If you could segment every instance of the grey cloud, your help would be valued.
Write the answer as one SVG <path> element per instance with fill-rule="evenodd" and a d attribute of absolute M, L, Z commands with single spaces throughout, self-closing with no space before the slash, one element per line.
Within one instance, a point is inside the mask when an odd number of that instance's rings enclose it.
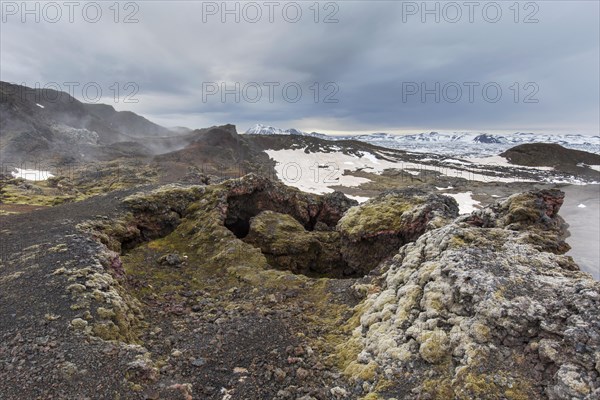
<path fill-rule="evenodd" d="M 598 2 L 537 2 L 539 24 L 514 23 L 507 3 L 503 3 L 504 18 L 497 24 L 486 23 L 477 13 L 475 23 L 422 23 L 417 15 L 402 23 L 402 2 L 337 2 L 339 24 L 314 24 L 309 7 L 312 3 L 301 3 L 305 13 L 299 23 L 290 24 L 277 17 L 275 24 L 263 20 L 257 23 L 221 23 L 217 16 L 202 22 L 202 2 L 139 2 L 138 24 L 116 24 L 106 17 L 98 23 L 23 23 L 10 19 L 2 25 L 0 79 L 13 82 L 99 82 L 105 89 L 115 82 L 136 82 L 139 86 L 138 105 L 113 104 L 121 109 L 131 109 L 159 123 L 197 127 L 232 122 L 244 129 L 257 122 L 289 127 L 311 130 L 339 130 L 466 129 L 555 130 L 598 134 L 600 103 Z M 402 82 L 442 82 L 498 82 L 503 88 L 503 100 L 493 104 L 480 99 L 472 103 L 462 101 L 458 103 L 419 101 L 415 95 L 409 102 L 402 102 Z M 224 104 L 218 96 L 211 96 L 209 102 L 202 102 L 202 85 L 206 82 L 248 83 L 253 82 L 298 82 L 303 89 L 302 100 L 293 104 L 286 102 L 279 93 L 271 104 L 264 93 L 260 103 L 234 102 L 231 95 Z M 514 83 L 535 82 L 539 87 L 539 104 L 514 103 L 508 99 L 513 95 L 509 88 Z M 315 83 L 335 82 L 339 88 L 336 104 L 314 103 L 310 86 Z"/>

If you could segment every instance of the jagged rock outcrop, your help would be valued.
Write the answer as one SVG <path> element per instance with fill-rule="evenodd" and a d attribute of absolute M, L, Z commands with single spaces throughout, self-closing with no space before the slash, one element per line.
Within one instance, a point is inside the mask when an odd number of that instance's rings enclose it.
<path fill-rule="evenodd" d="M 438 228 L 448 223 L 458 216 L 458 205 L 454 199 L 443 195 L 430 194 L 414 189 L 387 191 L 379 196 L 368 201 L 359 207 L 351 209 L 338 223 L 337 228 L 342 238 L 342 252 L 346 261 L 352 269 L 363 273 L 367 273 L 376 267 L 383 259 L 391 257 L 402 245 L 415 240 L 424 233 L 429 230 Z"/>
<path fill-rule="evenodd" d="M 350 199 L 341 193 L 336 192 L 322 196 L 308 194 L 287 186 L 250 173 L 241 179 L 230 180 L 223 183 L 222 189 L 225 202 L 219 205 L 226 215 L 225 224 L 231 226 L 236 222 L 242 222 L 247 229 L 250 218 L 258 215 L 261 211 L 268 210 L 290 215 L 302 224 L 306 229 L 311 230 L 318 228 L 319 230 L 334 229 L 336 223 L 349 208 L 358 204 L 355 200 Z"/>
<path fill-rule="evenodd" d="M 565 254 L 571 247 L 564 241 L 567 235 L 567 224 L 558 212 L 564 201 L 564 193 L 556 189 L 533 191 L 513 195 L 506 200 L 474 212 L 470 216 L 463 217 L 463 221 L 475 226 L 488 228 L 494 227 L 523 232 L 527 235 L 529 242 L 537 248 L 544 251 L 550 251 L 557 254 Z"/>
<path fill-rule="evenodd" d="M 346 365 L 346 373 L 372 392 L 399 399 L 546 399 L 596 399 L 600 394 L 600 284 L 578 269 L 570 257 L 554 254 L 561 246 L 548 246 L 551 237 L 561 237 L 563 224 L 557 214 L 563 194 L 555 190 L 515 195 L 504 202 L 462 218 L 444 227 L 427 232 L 414 242 L 404 246 L 390 262 L 381 285 L 368 288 L 369 296 L 356 310 L 360 321 L 351 341 L 339 350 L 355 349 L 357 357 Z"/>

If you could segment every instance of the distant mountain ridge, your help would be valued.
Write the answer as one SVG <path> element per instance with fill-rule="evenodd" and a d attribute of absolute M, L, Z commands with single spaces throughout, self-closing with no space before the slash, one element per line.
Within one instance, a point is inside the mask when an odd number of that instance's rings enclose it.
<path fill-rule="evenodd" d="M 145 146 L 146 142 L 157 138 L 174 136 L 174 132 L 130 111 L 116 111 L 111 105 L 83 103 L 66 93 L 48 89 L 36 89 L 0 81 L 0 156 L 4 160 L 54 160 L 58 162 L 110 158 L 117 156 L 140 155 L 151 153 Z M 130 143 L 126 146 L 116 145 L 119 143 Z"/>
<path fill-rule="evenodd" d="M 496 155 L 512 147 L 529 143 L 542 143 L 557 144 L 568 148 L 600 154 L 600 136 L 589 136 L 578 134 L 559 135 L 538 133 L 525 133 L 519 132 L 512 134 L 495 134 L 479 132 L 431 132 L 407 135 L 398 135 L 382 133 L 363 135 L 336 137 L 332 140 L 351 139 L 367 142 L 379 146 L 397 149 L 410 150 L 418 152 L 427 152 L 457 156 L 487 156 Z"/>
<path fill-rule="evenodd" d="M 249 135 L 253 134 L 258 135 L 287 135 L 310 136 L 329 138 L 324 134 L 314 132 L 310 133 L 305 132 L 294 128 L 286 129 L 282 129 L 271 126 L 260 124 L 256 124 L 243 133 Z"/>
<path fill-rule="evenodd" d="M 334 141 L 341 140 L 357 140 L 388 148 L 438 151 L 444 154 L 471 155 L 481 150 L 486 156 L 486 150 L 491 154 L 496 154 L 513 146 L 528 143 L 548 143 L 557 144 L 567 147 L 596 153 L 600 153 L 600 136 L 589 136 L 578 134 L 555 135 L 551 134 L 517 132 L 513 134 L 496 134 L 481 132 L 427 132 L 416 134 L 394 134 L 382 132 L 367 134 L 345 135 L 335 136 L 315 132 L 307 133 L 297 129 L 282 129 L 261 124 L 257 124 L 244 133 L 248 134 L 271 135 L 293 135 L 312 136 Z M 489 145 L 484 148 L 472 146 L 480 144 Z"/>
<path fill-rule="evenodd" d="M 416 134 L 395 134 L 380 132 L 368 134 L 344 135 L 330 135 L 314 132 L 308 133 L 295 128 L 283 129 L 271 126 L 261 124 L 257 124 L 245 131 L 245 134 L 280 135 L 292 135 L 315 136 L 322 137 L 333 140 L 347 140 L 349 137 L 355 140 L 372 141 L 393 140 L 399 142 L 444 142 L 487 143 L 517 144 L 524 143 L 536 143 L 543 142 L 560 144 L 561 142 L 575 144 L 600 144 L 600 136 L 589 136 L 578 134 L 572 134 L 560 135 L 517 132 L 513 134 L 494 134 L 479 132 L 427 132 Z"/>
<path fill-rule="evenodd" d="M 537 143 L 544 142 L 562 144 L 560 143 L 600 145 L 600 136 L 589 136 L 577 134 L 558 135 L 550 134 L 525 133 L 519 132 L 512 134 L 495 134 L 476 132 L 456 132 L 450 133 L 430 132 L 416 134 L 404 135 L 380 133 L 365 135 L 350 135 L 359 140 L 393 140 L 399 142 L 450 142 L 508 144 Z"/>

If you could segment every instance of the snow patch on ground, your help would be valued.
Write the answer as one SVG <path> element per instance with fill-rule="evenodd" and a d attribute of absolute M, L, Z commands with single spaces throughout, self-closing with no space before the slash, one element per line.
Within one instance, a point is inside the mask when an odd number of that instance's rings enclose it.
<path fill-rule="evenodd" d="M 453 197 L 457 202 L 459 206 L 459 210 L 460 214 L 469 214 L 479 208 L 474 206 L 479 206 L 481 203 L 477 201 L 472 198 L 472 192 L 468 191 L 469 192 L 465 192 L 453 194 L 444 194 L 447 196 Z"/>
<path fill-rule="evenodd" d="M 369 168 L 370 164 L 363 162 L 360 158 L 340 153 L 305 153 L 303 149 L 287 149 L 285 150 L 266 150 L 266 152 L 277 164 L 275 168 L 278 178 L 287 185 L 295 187 L 306 192 L 320 194 L 333 192 L 330 186 L 355 187 L 370 181 L 368 179 L 342 174 L 346 170 L 353 171 L 359 168 Z M 350 167 L 340 167 L 345 164 Z M 352 162 L 352 167 L 348 163 Z"/>
<path fill-rule="evenodd" d="M 448 158 L 446 159 L 444 159 L 443 162 L 454 164 L 469 165 L 472 163 L 468 162 L 467 162 L 460 160 Z"/>
<path fill-rule="evenodd" d="M 31 169 L 27 169 L 15 168 L 17 170 L 10 173 L 16 178 L 19 178 L 32 181 L 44 181 L 55 176 L 48 171 Z"/>
<path fill-rule="evenodd" d="M 598 171 L 600 172 L 600 165 L 589 165 L 582 162 L 577 164 L 578 167 L 587 168 L 589 168 L 593 170 Z"/>
<path fill-rule="evenodd" d="M 369 197 L 358 196 L 345 194 L 347 198 L 353 199 L 359 202 L 359 203 L 363 203 L 370 199 Z"/>
<path fill-rule="evenodd" d="M 364 158 L 370 162 L 374 164 L 380 164 L 380 160 L 377 159 L 376 156 L 370 153 L 366 152 L 359 152 L 361 155 L 361 159 Z"/>

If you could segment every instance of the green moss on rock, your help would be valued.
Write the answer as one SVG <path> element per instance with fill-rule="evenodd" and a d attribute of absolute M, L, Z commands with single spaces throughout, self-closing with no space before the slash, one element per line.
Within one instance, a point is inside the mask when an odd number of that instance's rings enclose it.
<path fill-rule="evenodd" d="M 403 197 L 387 196 L 374 201 L 373 200 L 361 206 L 350 209 L 338 224 L 338 230 L 347 236 L 356 239 L 375 235 L 382 232 L 389 231 L 396 232 L 402 229 L 406 221 L 402 219 L 405 212 L 422 203 L 421 199 L 410 200 Z"/>
<path fill-rule="evenodd" d="M 259 248 L 266 257 L 270 265 L 276 268 L 309 275 L 343 276 L 345 266 L 340 251 L 340 238 L 338 232 L 322 231 L 309 232 L 296 220 L 291 216 L 270 211 L 264 211 L 250 220 L 250 233 L 242 240 Z"/>

